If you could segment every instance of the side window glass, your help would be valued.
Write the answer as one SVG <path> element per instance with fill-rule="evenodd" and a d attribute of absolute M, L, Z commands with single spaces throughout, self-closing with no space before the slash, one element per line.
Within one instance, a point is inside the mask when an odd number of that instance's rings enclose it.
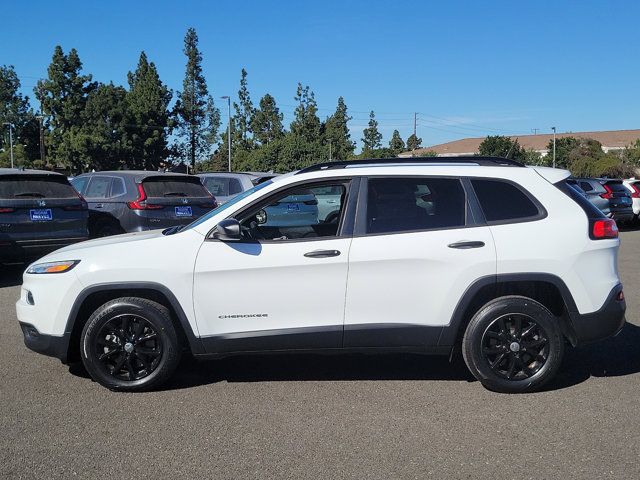
<path fill-rule="evenodd" d="M 346 185 L 341 183 L 332 185 L 312 186 L 301 186 L 281 192 L 266 203 L 247 212 L 238 218 L 241 226 L 243 236 L 247 241 L 264 240 L 287 240 L 337 236 L 340 222 L 346 202 Z"/>
<path fill-rule="evenodd" d="M 471 180 L 474 190 L 482 208 L 487 221 L 500 221 L 522 219 L 530 218 L 539 215 L 539 209 L 525 193 L 519 188 L 512 184 L 502 181 L 496 180 L 475 179 Z"/>
<path fill-rule="evenodd" d="M 587 182 L 580 182 L 580 185 L 582 189 L 586 192 L 592 191 L 593 189 L 591 185 Z"/>
<path fill-rule="evenodd" d="M 229 193 L 230 195 L 234 195 L 238 194 L 242 192 L 242 188 L 241 184 L 239 180 L 235 178 L 231 178 L 229 184 Z"/>
<path fill-rule="evenodd" d="M 87 177 L 77 177 L 72 179 L 70 183 L 72 184 L 76 191 L 82 194 L 82 192 L 86 185 L 87 181 Z"/>
<path fill-rule="evenodd" d="M 111 186 L 111 197 L 116 197 L 124 195 L 126 192 L 124 181 L 122 178 L 114 177 L 113 182 Z"/>
<path fill-rule="evenodd" d="M 392 178 L 369 178 L 368 185 L 366 231 L 370 234 L 395 233 L 410 231 L 461 227 L 465 225 L 466 198 L 460 180 L 445 178 L 412 178 L 394 177 Z"/>
<path fill-rule="evenodd" d="M 97 176 L 91 178 L 88 185 L 85 195 L 88 198 L 103 199 L 107 198 L 108 193 L 111 182 L 111 177 L 103 177 Z"/>

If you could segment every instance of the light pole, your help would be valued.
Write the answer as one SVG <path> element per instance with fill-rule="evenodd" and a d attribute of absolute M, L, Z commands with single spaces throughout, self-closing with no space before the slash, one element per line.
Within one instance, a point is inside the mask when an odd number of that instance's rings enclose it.
<path fill-rule="evenodd" d="M 12 133 L 14 128 L 15 128 L 13 124 L 8 122 L 6 122 L 2 125 L 6 125 L 9 127 L 10 147 L 10 154 L 11 168 L 14 168 L 14 162 L 13 143 L 13 137 Z"/>
<path fill-rule="evenodd" d="M 553 132 L 553 161 L 552 165 L 554 169 L 556 166 L 556 126 L 552 127 L 551 128 Z"/>
<path fill-rule="evenodd" d="M 230 106 L 231 108 L 230 100 L 230 96 L 222 96 L 221 99 L 226 99 L 228 104 L 228 171 L 231 172 L 231 119 Z"/>

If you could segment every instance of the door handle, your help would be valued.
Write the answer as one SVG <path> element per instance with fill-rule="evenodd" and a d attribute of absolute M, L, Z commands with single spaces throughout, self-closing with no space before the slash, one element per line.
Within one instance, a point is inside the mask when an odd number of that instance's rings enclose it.
<path fill-rule="evenodd" d="M 304 254 L 305 257 L 314 258 L 322 258 L 340 256 L 341 252 L 337 250 L 316 250 L 314 251 L 308 252 Z"/>
<path fill-rule="evenodd" d="M 104 204 L 100 203 L 98 204 L 97 205 L 96 203 L 95 208 L 99 209 L 104 208 Z"/>
<path fill-rule="evenodd" d="M 485 246 L 485 243 L 481 241 L 460 241 L 458 242 L 452 243 L 448 245 L 449 248 L 462 249 L 480 248 Z"/>

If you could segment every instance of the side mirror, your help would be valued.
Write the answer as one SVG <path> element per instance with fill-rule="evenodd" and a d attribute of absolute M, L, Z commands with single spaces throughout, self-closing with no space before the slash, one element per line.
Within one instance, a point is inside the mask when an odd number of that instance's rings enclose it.
<path fill-rule="evenodd" d="M 241 231 L 240 224 L 237 220 L 233 218 L 229 218 L 221 221 L 217 224 L 216 229 L 213 235 L 213 238 L 218 240 L 232 242 L 241 240 Z"/>

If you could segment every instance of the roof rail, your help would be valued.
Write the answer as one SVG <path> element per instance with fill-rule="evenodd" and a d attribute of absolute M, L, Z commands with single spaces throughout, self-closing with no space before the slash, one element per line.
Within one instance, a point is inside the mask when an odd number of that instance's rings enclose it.
<path fill-rule="evenodd" d="M 295 173 L 299 174 L 323 170 L 347 168 L 351 166 L 397 164 L 465 164 L 485 166 L 497 166 L 524 167 L 525 165 L 515 160 L 499 157 L 465 156 L 458 157 L 415 157 L 368 159 L 346 160 L 327 162 L 317 164 L 306 167 Z"/>

